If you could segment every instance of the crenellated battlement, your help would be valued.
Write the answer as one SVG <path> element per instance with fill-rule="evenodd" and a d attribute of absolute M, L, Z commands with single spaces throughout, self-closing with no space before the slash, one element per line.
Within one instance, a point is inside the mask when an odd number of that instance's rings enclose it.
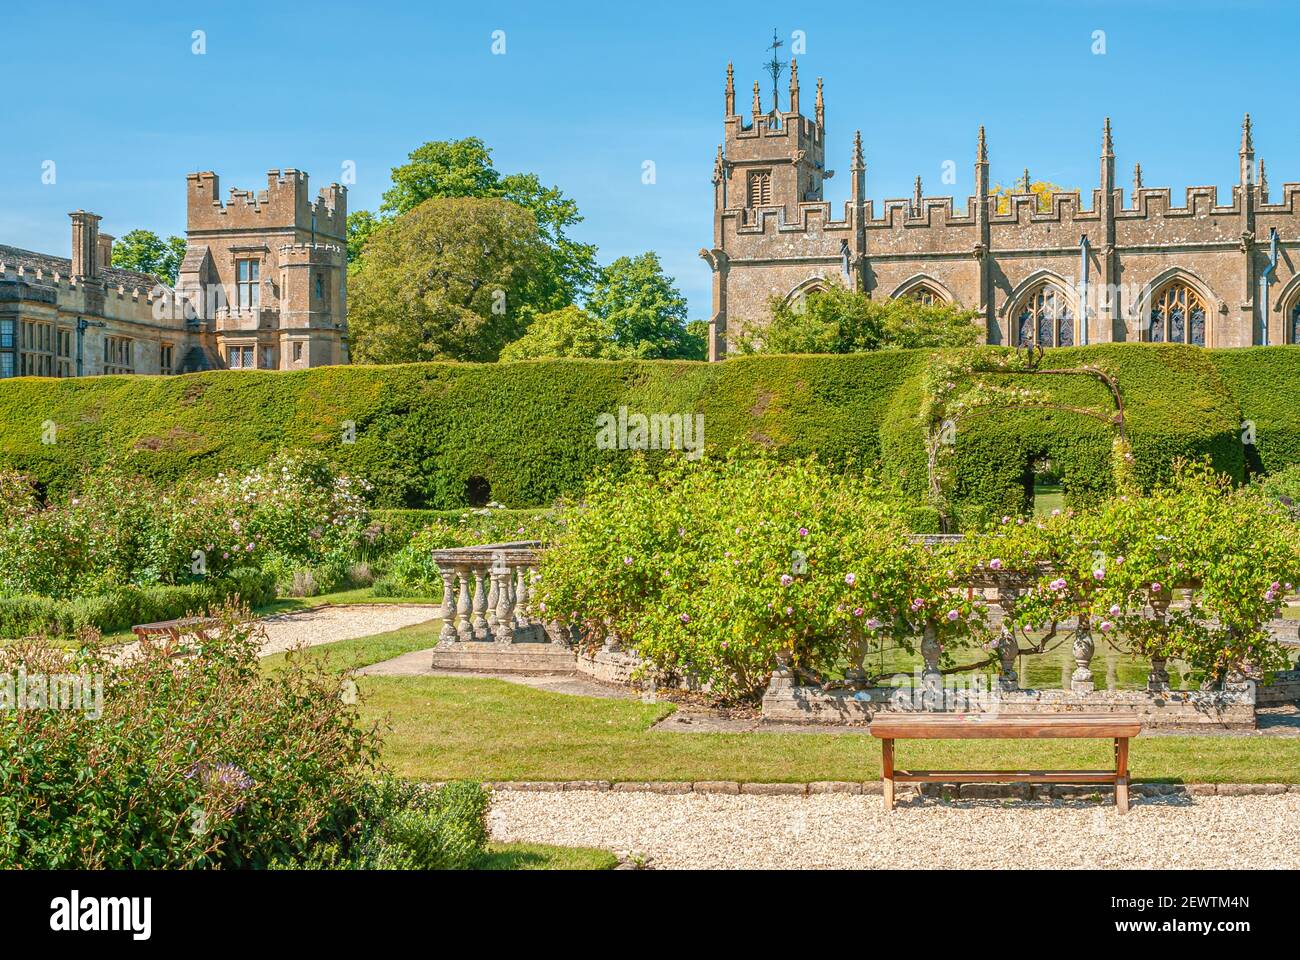
<path fill-rule="evenodd" d="M 292 168 L 269 170 L 267 189 L 259 192 L 231 187 L 228 200 L 223 202 L 220 196 L 220 181 L 218 175 L 210 170 L 187 175 L 188 232 L 279 229 L 308 231 L 314 229 L 318 235 L 342 240 L 346 235 L 346 188 L 336 183 L 323 187 L 313 199 L 310 193 L 308 173 Z"/>
<path fill-rule="evenodd" d="M 773 301 L 790 303 L 837 282 L 875 297 L 905 296 L 958 305 L 977 315 L 988 343 L 1050 345 L 1148 339 L 1221 346 L 1300 342 L 1300 184 L 1286 184 L 1270 198 L 1263 160 L 1256 161 L 1250 115 L 1243 120 L 1235 184 L 1225 196 L 1213 186 L 1188 186 L 1180 197 L 1171 188 L 1147 187 L 1136 164 L 1131 192 L 1116 182 L 1114 142 L 1109 118 L 1102 124 L 1098 186 L 1041 196 L 1033 192 L 1027 169 L 1011 194 L 991 188 L 988 144 L 981 126 L 974 156 L 974 193 L 964 198 L 926 196 L 919 176 L 910 198 L 867 199 L 867 162 L 859 131 L 848 159 L 849 197 L 840 211 L 824 198 L 826 125 L 820 80 L 813 120 L 800 113 L 797 74 L 792 61 L 789 111 L 778 101 L 765 110 L 758 83 L 747 116 L 737 110 L 733 72 L 728 66 L 723 140 L 713 160 L 714 212 L 713 246 L 700 251 L 713 273 L 710 359 L 726 354 L 732 317 L 751 327 L 770 317 Z M 1045 320 L 1033 314 L 1045 304 L 1062 315 Z"/>

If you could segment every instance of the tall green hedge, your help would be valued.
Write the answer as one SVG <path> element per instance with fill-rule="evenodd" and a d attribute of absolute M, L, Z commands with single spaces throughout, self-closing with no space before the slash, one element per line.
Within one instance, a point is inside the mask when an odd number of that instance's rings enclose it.
<path fill-rule="evenodd" d="M 1244 430 L 1247 422 L 1254 425 L 1256 442 L 1245 447 L 1246 465 L 1251 474 L 1274 473 L 1288 466 L 1300 464 L 1300 404 L 1297 399 L 1300 388 L 1300 345 L 1211 351 L 1209 357 L 1240 406 Z"/>
<path fill-rule="evenodd" d="M 925 489 L 925 457 L 917 411 L 930 351 L 894 351 L 848 356 L 756 356 L 715 364 L 669 361 L 540 361 L 495 365 L 442 363 L 321 368 L 294 372 L 213 372 L 174 377 L 105 377 L 63 380 L 19 379 L 0 382 L 0 463 L 33 473 L 51 493 L 67 493 L 84 470 L 115 456 L 163 480 L 257 464 L 285 446 L 328 450 L 342 468 L 376 483 L 380 507 L 446 509 L 466 506 L 474 493 L 517 507 L 545 505 L 578 487 L 592 471 L 628 462 L 625 453 L 596 449 L 596 417 L 625 406 L 635 413 L 703 413 L 709 450 L 752 445 L 792 456 L 814 453 L 831 461 L 874 464 L 918 494 Z M 1151 483 L 1179 456 L 1208 455 L 1235 477 L 1300 461 L 1300 347 L 1210 351 L 1172 345 L 1124 344 L 1068 349 L 1047 354 L 1049 365 L 1103 364 L 1119 377 L 1140 478 Z M 1075 414 L 1023 411 L 972 419 L 958 430 L 958 498 L 967 513 L 1023 506 L 1026 466 L 1033 456 L 1046 453 L 1063 469 L 1068 493 L 1081 497 L 1109 488 L 1111 427 Z M 1110 401 L 1103 387 L 1088 378 L 1040 377 L 1031 384 L 1071 403 L 1102 407 Z M 1257 450 L 1243 450 L 1239 425 L 1246 416 L 1256 422 Z M 348 421 L 355 423 L 355 442 L 343 442 Z"/>

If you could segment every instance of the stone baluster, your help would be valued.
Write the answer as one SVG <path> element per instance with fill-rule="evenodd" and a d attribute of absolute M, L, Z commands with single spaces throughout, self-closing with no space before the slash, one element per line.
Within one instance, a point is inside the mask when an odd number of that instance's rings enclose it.
<path fill-rule="evenodd" d="M 999 661 L 999 673 L 996 683 L 996 689 L 1000 692 L 1010 692 L 1018 689 L 1018 675 L 1015 667 L 1018 654 L 1018 642 L 1013 630 L 1007 623 L 1012 619 L 1017 592 L 1012 588 L 998 587 L 997 602 L 1003 614 L 999 637 L 995 642 L 995 648 Z"/>
<path fill-rule="evenodd" d="M 515 627 L 522 632 L 528 630 L 531 624 L 529 603 L 530 595 L 528 578 L 529 570 L 528 566 L 520 565 L 514 569 L 516 599 L 515 604 Z"/>
<path fill-rule="evenodd" d="M 939 668 L 941 649 L 934 626 L 927 622 L 921 644 L 921 651 L 924 662 L 924 666 L 921 678 L 922 684 L 922 702 L 926 710 L 941 710 L 945 708 L 942 675 Z"/>
<path fill-rule="evenodd" d="M 1171 687 L 1169 675 L 1167 669 L 1167 658 L 1161 654 L 1153 654 L 1151 658 L 1151 669 L 1147 679 L 1147 685 L 1148 691 L 1156 693 L 1169 691 Z M 1152 597 L 1151 604 L 1157 626 L 1157 644 L 1164 640 L 1164 624 L 1170 601 L 1170 597 Z"/>
<path fill-rule="evenodd" d="M 1018 674 L 1015 668 L 1018 655 L 1018 642 L 1013 632 L 1003 625 L 999 638 L 996 642 L 996 648 L 999 661 L 999 673 L 996 683 L 999 692 L 1008 692 L 1018 690 Z"/>
<path fill-rule="evenodd" d="M 470 572 L 468 567 L 462 566 L 456 568 L 456 573 L 459 584 L 459 590 L 456 614 L 456 631 L 460 641 L 467 642 L 475 640 L 470 617 L 472 606 L 470 591 Z"/>
<path fill-rule="evenodd" d="M 1071 691 L 1076 694 L 1086 694 L 1094 691 L 1095 685 L 1090 664 L 1095 652 L 1095 645 L 1090 630 L 1090 623 L 1086 617 L 1079 617 L 1077 633 L 1072 648 L 1072 655 L 1077 666 L 1071 677 Z"/>
<path fill-rule="evenodd" d="M 440 615 L 442 619 L 442 625 L 439 636 L 439 642 L 444 643 L 455 642 L 458 638 L 455 619 L 456 612 L 455 591 L 455 571 L 453 567 L 440 565 L 439 572 L 442 581 L 443 599 Z"/>
<path fill-rule="evenodd" d="M 510 585 L 512 571 L 503 562 L 499 566 L 495 564 L 491 571 L 497 599 L 497 607 L 495 613 L 495 628 L 494 632 L 496 643 L 510 644 L 515 640 L 513 606 Z"/>
<path fill-rule="evenodd" d="M 475 640 L 484 641 L 491 639 L 485 614 L 487 607 L 487 591 L 485 587 L 485 572 L 482 566 L 475 566 L 472 571 L 474 583 L 472 630 Z"/>
<path fill-rule="evenodd" d="M 486 600 L 486 611 L 485 616 L 487 633 L 495 635 L 495 629 L 497 622 L 497 610 L 499 599 L 499 578 L 496 574 L 498 561 L 494 560 L 493 566 L 489 568 L 488 579 L 490 586 Z"/>

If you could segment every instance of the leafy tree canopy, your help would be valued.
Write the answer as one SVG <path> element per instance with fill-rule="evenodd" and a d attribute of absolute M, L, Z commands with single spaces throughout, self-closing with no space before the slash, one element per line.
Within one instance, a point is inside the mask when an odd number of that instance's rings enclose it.
<path fill-rule="evenodd" d="M 704 341 L 687 330 L 687 302 L 663 271 L 657 255 L 651 251 L 632 257 L 619 257 L 602 270 L 587 301 L 587 310 L 608 325 L 614 340 L 629 356 L 646 359 L 701 359 Z"/>
<path fill-rule="evenodd" d="M 594 245 L 578 243 L 566 235 L 566 229 L 582 221 L 575 202 L 565 196 L 557 187 L 545 187 L 535 174 L 501 174 L 492 166 L 491 151 L 479 137 L 469 137 L 458 141 L 428 141 L 409 154 L 407 163 L 392 169 L 392 186 L 383 196 L 378 216 L 363 210 L 348 216 L 349 260 L 359 259 L 367 240 L 379 223 L 404 215 L 431 198 L 471 198 L 502 199 L 530 210 L 548 252 L 541 266 L 546 280 L 546 307 L 553 310 L 568 305 L 588 289 L 596 273 Z"/>
<path fill-rule="evenodd" d="M 877 301 L 862 292 L 835 285 L 789 304 L 778 297 L 771 300 L 771 320 L 769 324 L 740 323 L 730 345 L 741 353 L 815 353 L 846 354 L 885 349 L 974 346 L 981 339 L 976 312 L 945 303 L 928 305 L 909 297 Z"/>
<path fill-rule="evenodd" d="M 186 239 L 176 236 L 171 236 L 164 240 L 155 233 L 145 229 L 135 229 L 117 239 L 113 245 L 112 266 L 154 275 L 164 280 L 170 285 L 174 285 L 185 253 Z"/>
<path fill-rule="evenodd" d="M 501 199 L 439 198 L 427 201 L 375 228 L 366 245 L 365 256 L 349 269 L 349 315 L 353 356 L 356 362 L 393 363 L 442 359 L 486 362 L 496 360 L 504 346 L 522 335 L 535 306 L 545 301 L 547 281 L 544 269 L 549 251 L 532 211 Z"/>
<path fill-rule="evenodd" d="M 537 315 L 521 338 L 508 345 L 501 353 L 501 361 L 562 358 L 623 359 L 628 355 L 615 341 L 612 326 L 575 305 L 558 310 Z"/>

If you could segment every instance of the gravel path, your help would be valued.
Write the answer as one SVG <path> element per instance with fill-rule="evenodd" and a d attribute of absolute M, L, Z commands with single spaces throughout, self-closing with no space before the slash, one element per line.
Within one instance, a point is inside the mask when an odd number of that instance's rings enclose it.
<path fill-rule="evenodd" d="M 573 791 L 552 793 L 512 792 L 497 792 L 490 817 L 493 839 L 596 847 L 644 856 L 654 868 L 1216 868 L 1300 868 L 1300 795 L 1136 799 L 1128 816 L 1118 816 L 1111 805 L 1084 801 L 1022 802 L 903 800 L 893 814 L 884 813 L 879 796 L 822 795 L 802 797 Z"/>
<path fill-rule="evenodd" d="M 436 619 L 441 609 L 435 605 L 411 604 L 357 604 L 331 606 L 270 616 L 262 620 L 268 639 L 261 652 L 263 656 L 284 651 L 300 644 L 310 646 L 383 633 Z"/>

